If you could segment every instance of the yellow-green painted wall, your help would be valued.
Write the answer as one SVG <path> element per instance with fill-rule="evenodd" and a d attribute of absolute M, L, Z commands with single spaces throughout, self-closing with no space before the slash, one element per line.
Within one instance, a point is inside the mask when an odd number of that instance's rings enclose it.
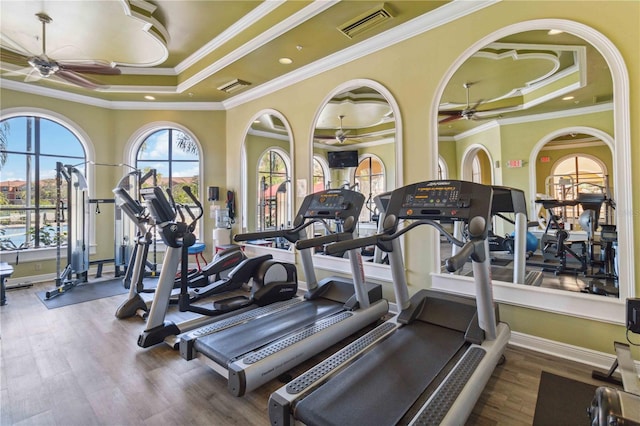
<path fill-rule="evenodd" d="M 310 178 L 311 144 L 308 139 L 314 118 L 324 97 L 347 80 L 367 78 L 377 81 L 389 90 L 399 105 L 403 129 L 404 174 L 403 179 L 406 183 L 429 179 L 434 175 L 429 143 L 425 143 L 425 135 L 433 134 L 432 127 L 436 125 L 435 113 L 432 109 L 439 85 L 453 63 L 476 41 L 506 26 L 525 21 L 550 18 L 576 21 L 592 27 L 606 36 L 619 48 L 631 77 L 640 75 L 640 60 L 637 50 L 640 40 L 638 21 L 640 6 L 638 2 L 607 2 L 607 8 L 596 2 L 582 2 L 578 8 L 575 1 L 540 2 L 534 1 L 503 1 L 483 10 L 347 64 L 258 99 L 235 107 L 228 111 L 228 122 L 245 123 L 258 111 L 265 108 L 275 108 L 285 115 L 291 125 L 295 142 L 295 179 Z M 502 307 L 502 316 L 516 331 L 611 353 L 613 339 L 624 339 L 624 327 L 507 305 Z M 559 126 L 550 120 L 538 123 L 538 138 L 528 133 L 523 141 L 523 129 L 516 125 L 501 127 L 489 140 L 492 159 L 503 161 L 514 158 L 528 159 L 529 151 L 538 139 Z M 413 288 L 429 286 L 430 262 L 424 262 L 425 257 L 433 256 L 434 248 L 426 246 L 424 237 L 407 235 L 406 270 Z M 528 173 L 527 169 L 508 169 L 500 167 L 502 183 L 528 190 Z M 227 146 L 229 159 L 239 157 L 239 143 L 245 137 L 238 128 L 227 127 Z M 631 117 L 637 116 L 640 105 L 640 92 L 632 79 L 630 97 Z M 635 253 L 640 253 L 640 224 L 635 213 Z M 231 186 L 239 185 L 240 177 L 234 170 L 228 169 L 228 181 Z M 631 123 L 631 140 L 640 140 L 639 124 L 635 121 Z M 640 147 L 636 144 L 630 148 L 635 161 L 640 160 Z M 640 171 L 635 169 L 631 178 L 634 185 L 640 185 Z M 634 200 L 634 212 L 640 211 L 640 196 Z"/>
<path fill-rule="evenodd" d="M 402 120 L 403 156 L 403 182 L 408 183 L 433 178 L 431 146 L 438 142 L 429 140 L 436 122 L 437 93 L 450 69 L 471 45 L 506 26 L 537 19 L 563 19 L 578 22 L 596 29 L 617 46 L 623 58 L 631 80 L 629 97 L 631 122 L 630 129 L 632 164 L 640 164 L 640 122 L 634 118 L 640 116 L 640 95 L 637 78 L 640 73 L 640 24 L 640 1 L 585 2 L 569 1 L 511 1 L 507 0 L 389 47 L 267 95 L 223 111 L 122 111 L 95 107 L 1 89 L 1 108 L 24 106 L 53 110 L 69 118 L 88 134 L 100 160 L 121 162 L 124 145 L 137 130 L 151 122 L 164 120 L 179 123 L 190 130 L 199 140 L 203 149 L 204 187 L 214 185 L 237 191 L 239 201 L 242 177 L 238 166 L 246 130 L 255 114 L 264 109 L 274 109 L 282 113 L 290 125 L 294 142 L 293 155 L 294 166 L 293 179 L 310 179 L 312 148 L 310 137 L 316 116 L 325 97 L 346 81 L 354 79 L 372 79 L 386 87 L 399 105 L 398 119 Z M 516 331 L 600 351 L 612 352 L 612 340 L 624 340 L 624 327 L 514 306 L 502 305 L 502 318 Z M 421 231 L 407 237 L 406 269 L 413 290 L 429 285 L 430 262 L 424 259 L 434 257 L 434 247 L 429 246 Z M 492 147 L 497 159 L 527 158 L 535 137 L 524 144 L 522 129 L 517 126 L 503 126 L 498 132 L 499 149 Z M 528 175 L 524 169 L 501 169 L 503 183 L 526 189 Z M 635 253 L 640 256 L 640 196 L 636 196 L 630 213 L 634 218 Z M 96 190 L 106 194 L 117 180 L 117 170 L 100 171 Z M 634 188 L 640 187 L 640 168 L 632 169 L 630 180 Z M 550 120 L 540 123 L 542 136 L 552 130 L 557 124 Z M 205 216 L 205 241 L 211 241 L 212 220 Z M 640 294 L 640 268 L 635 268 L 636 293 Z M 297 194 L 296 207 L 300 204 L 302 194 Z"/>
<path fill-rule="evenodd" d="M 203 163 L 203 191 L 209 186 L 225 187 L 226 161 L 224 137 L 226 124 L 224 111 L 158 111 L 116 110 L 2 89 L 0 107 L 1 111 L 11 111 L 15 108 L 29 108 L 47 115 L 59 118 L 78 131 L 82 135 L 89 147 L 88 152 L 97 163 L 116 164 L 125 162 L 124 153 L 127 146 L 140 131 L 153 123 L 168 125 L 176 124 L 188 129 L 195 137 L 202 147 Z M 92 244 L 96 244 L 96 253 L 90 259 L 104 259 L 113 257 L 114 226 L 112 209 L 108 206 L 101 206 L 102 213 L 96 217 L 97 222 L 95 238 L 91 238 Z M 123 175 L 131 170 L 123 167 L 93 166 L 94 179 L 90 183 L 91 187 L 89 197 L 94 198 L 113 198 L 112 190 Z M 20 263 L 14 267 L 14 277 L 20 277 L 52 273 L 56 272 L 56 260 L 46 260 L 41 262 L 32 262 Z M 213 222 L 206 213 L 204 219 L 204 240 L 211 246 Z M 62 267 L 66 265 L 63 252 Z M 201 196 L 206 199 L 204 191 Z"/>

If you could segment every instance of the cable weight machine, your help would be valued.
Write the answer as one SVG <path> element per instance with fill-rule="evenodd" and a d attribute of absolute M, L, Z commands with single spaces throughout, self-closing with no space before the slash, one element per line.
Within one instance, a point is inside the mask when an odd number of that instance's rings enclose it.
<path fill-rule="evenodd" d="M 88 186 L 85 177 L 75 166 L 67 165 L 56 162 L 56 206 L 55 210 L 56 220 L 56 288 L 45 293 L 46 300 L 60 295 L 71 289 L 80 283 L 87 281 L 87 274 L 89 267 L 88 222 L 89 207 Z M 66 184 L 66 197 L 68 201 L 67 228 L 67 265 L 61 271 L 62 231 L 62 225 L 65 220 L 64 214 L 63 179 Z"/>

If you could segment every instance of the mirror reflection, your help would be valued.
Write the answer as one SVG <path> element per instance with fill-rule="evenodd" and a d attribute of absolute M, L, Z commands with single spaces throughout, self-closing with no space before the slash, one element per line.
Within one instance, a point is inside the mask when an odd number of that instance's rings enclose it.
<path fill-rule="evenodd" d="M 246 232 L 266 231 L 287 228 L 291 227 L 293 199 L 291 179 L 292 173 L 292 167 L 289 129 L 282 116 L 274 112 L 265 112 L 258 115 L 251 124 L 245 138 L 244 146 L 246 166 L 246 185 L 245 198 L 243 204 L 246 210 L 245 225 Z M 285 239 L 253 240 L 247 243 L 252 244 L 289 250 L 291 247 Z"/>
<path fill-rule="evenodd" d="M 521 190 L 525 193 L 526 229 L 520 236 L 526 249 L 517 260 L 513 249 L 515 234 L 515 212 L 503 211 L 494 217 L 492 264 L 494 268 L 514 268 L 516 263 L 525 262 L 527 271 L 541 271 L 543 278 L 535 284 L 545 287 L 618 298 L 617 243 L 615 199 L 615 176 L 613 166 L 613 86 L 611 73 L 602 55 L 584 39 L 562 32 L 537 30 L 511 35 L 482 48 L 460 66 L 447 84 L 439 104 L 438 121 L 439 145 L 439 178 L 460 179 Z M 440 257 L 446 257 L 450 248 L 443 244 Z"/>
<path fill-rule="evenodd" d="M 313 141 L 313 192 L 326 189 L 345 188 L 360 192 L 365 196 L 365 203 L 360 215 L 357 230 L 357 236 L 366 236 L 375 233 L 384 207 L 380 200 L 381 196 L 396 187 L 397 176 L 396 157 L 396 125 L 393 109 L 383 94 L 369 86 L 357 85 L 333 95 L 320 111 L 314 130 Z M 366 260 L 384 263 L 385 258 L 377 253 L 374 247 L 365 247 L 362 252 Z M 319 227 L 313 231 L 318 235 L 323 235 L 327 231 Z"/>

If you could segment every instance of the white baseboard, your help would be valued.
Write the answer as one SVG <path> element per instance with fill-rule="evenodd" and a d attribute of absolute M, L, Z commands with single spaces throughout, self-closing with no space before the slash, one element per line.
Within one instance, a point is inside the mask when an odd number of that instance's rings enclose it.
<path fill-rule="evenodd" d="M 509 344 L 519 347 L 569 360 L 588 365 L 599 369 L 608 370 L 615 360 L 615 355 L 601 352 L 539 337 L 512 331 Z M 611 346 L 613 351 L 613 340 Z"/>

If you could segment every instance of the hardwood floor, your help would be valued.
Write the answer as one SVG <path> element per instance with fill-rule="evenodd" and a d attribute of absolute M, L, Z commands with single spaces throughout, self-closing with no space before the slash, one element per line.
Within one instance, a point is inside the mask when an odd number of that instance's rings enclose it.
<path fill-rule="evenodd" d="M 143 350 L 136 345 L 137 336 L 144 326 L 141 319 L 118 320 L 113 315 L 125 294 L 50 310 L 43 305 L 34 293 L 50 288 L 49 283 L 8 292 L 8 305 L 0 307 L 0 379 L 1 385 L 0 424 L 5 425 L 227 425 L 265 425 L 269 423 L 266 408 L 268 395 L 283 384 L 275 380 L 242 398 L 233 397 L 226 391 L 226 381 L 199 360 L 187 362 L 165 344 Z M 544 370 L 598 385 L 590 377 L 591 367 L 515 347 L 508 347 L 505 364 L 496 369 L 467 423 L 471 425 L 531 425 L 534 413 L 540 372 Z M 291 372 L 294 376 L 320 360 L 321 355 Z"/>

